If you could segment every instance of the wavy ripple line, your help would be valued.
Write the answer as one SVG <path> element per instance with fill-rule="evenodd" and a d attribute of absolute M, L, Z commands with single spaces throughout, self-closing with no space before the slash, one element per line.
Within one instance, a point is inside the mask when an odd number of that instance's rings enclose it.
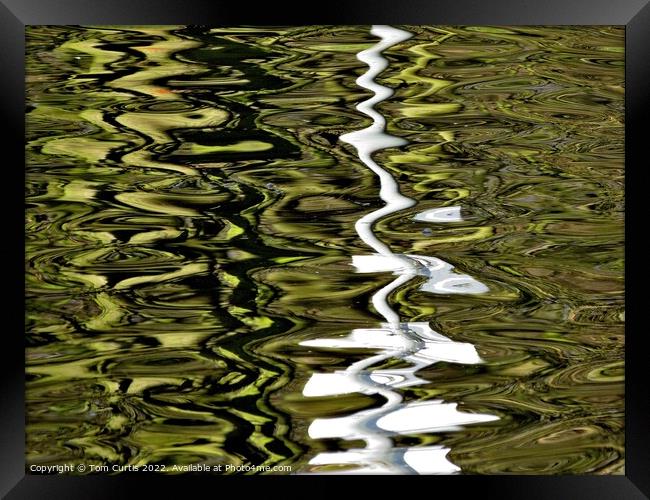
<path fill-rule="evenodd" d="M 373 26 L 371 33 L 381 38 L 380 42 L 356 56 L 368 65 L 368 71 L 357 79 L 357 84 L 374 92 L 374 96 L 357 105 L 357 109 L 373 119 L 373 124 L 362 130 L 342 135 L 341 140 L 355 147 L 362 162 L 380 178 L 380 197 L 386 203 L 383 207 L 360 218 L 354 227 L 363 241 L 378 253 L 370 256 L 353 256 L 353 264 L 359 272 L 391 271 L 399 276 L 372 296 L 373 307 L 387 320 L 380 328 L 356 329 L 345 339 L 319 339 L 301 342 L 304 346 L 334 348 L 362 348 L 379 349 L 379 353 L 354 363 L 343 371 L 313 374 L 303 390 L 304 396 L 330 396 L 354 392 L 380 395 L 387 400 L 381 407 L 362 411 L 345 417 L 315 419 L 309 427 L 309 434 L 313 439 L 336 438 L 365 441 L 366 448 L 319 454 L 308 463 L 315 466 L 352 465 L 356 468 L 342 471 L 357 473 L 453 473 L 460 470 L 445 458 L 450 449 L 440 446 L 395 448 L 391 437 L 396 435 L 459 429 L 460 425 L 497 420 L 497 416 L 463 413 L 456 411 L 456 405 L 439 400 L 407 403 L 396 389 L 426 383 L 415 375 L 418 370 L 439 361 L 473 364 L 482 362 L 472 344 L 455 342 L 432 330 L 427 323 L 400 323 L 399 315 L 389 306 L 388 298 L 394 290 L 419 275 L 429 278 L 421 289 L 437 293 L 481 293 L 488 290 L 485 286 L 468 276 L 452 273 L 453 266 L 433 257 L 396 254 L 373 233 L 373 225 L 383 217 L 415 205 L 416 201 L 401 194 L 396 180 L 372 159 L 372 154 L 381 149 L 405 145 L 407 141 L 385 133 L 386 119 L 373 107 L 393 94 L 392 89 L 378 84 L 375 79 L 389 64 L 382 54 L 384 50 L 411 37 L 411 33 L 388 26 Z M 460 218 L 460 207 L 427 210 L 416 216 L 416 220 L 443 222 Z M 370 367 L 395 357 L 410 363 L 410 368 L 374 370 L 370 373 Z"/>
<path fill-rule="evenodd" d="M 387 205 L 376 211 L 372 212 L 361 218 L 355 223 L 355 228 L 363 241 L 381 254 L 388 255 L 393 255 L 390 249 L 376 237 L 372 231 L 373 224 L 386 215 L 396 212 L 414 205 L 416 201 L 401 194 L 398 185 L 390 173 L 380 167 L 372 158 L 372 153 L 385 148 L 401 146 L 406 144 L 405 140 L 385 133 L 386 119 L 373 107 L 378 103 L 387 99 L 393 94 L 393 90 L 375 82 L 375 77 L 388 67 L 388 61 L 380 54 L 388 48 L 411 37 L 410 33 L 387 26 L 373 26 L 371 34 L 381 37 L 381 41 L 374 46 L 357 54 L 359 60 L 368 64 L 369 70 L 355 81 L 358 85 L 374 92 L 374 96 L 357 105 L 357 109 L 373 119 L 373 124 L 362 130 L 342 135 L 340 139 L 356 148 L 360 159 L 367 166 L 379 177 L 381 183 L 380 196 Z"/>

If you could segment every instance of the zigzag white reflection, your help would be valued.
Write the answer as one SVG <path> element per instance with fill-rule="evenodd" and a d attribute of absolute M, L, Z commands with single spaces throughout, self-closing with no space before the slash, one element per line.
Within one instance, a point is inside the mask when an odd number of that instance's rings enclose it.
<path fill-rule="evenodd" d="M 341 140 L 355 146 L 360 159 L 380 178 L 380 196 L 386 205 L 356 221 L 355 228 L 363 241 L 378 253 L 353 257 L 353 264 L 359 272 L 391 272 L 398 277 L 373 295 L 372 302 L 374 307 L 387 321 L 377 328 L 354 329 L 346 338 L 306 340 L 301 345 L 313 347 L 351 349 L 371 349 L 379 352 L 353 364 L 345 370 L 324 374 L 313 374 L 302 392 L 306 397 L 331 396 L 349 393 L 378 394 L 387 400 L 381 407 L 362 411 L 346 417 L 315 419 L 307 430 L 312 439 L 333 438 L 364 441 L 367 447 L 343 452 L 320 453 L 309 462 L 313 465 L 341 464 L 355 466 L 348 473 L 409 473 L 452 474 L 460 469 L 446 459 L 449 448 L 438 446 L 394 448 L 391 437 L 400 434 L 413 434 L 457 430 L 463 425 L 496 420 L 496 416 L 458 412 L 455 405 L 438 400 L 406 403 L 397 389 L 427 383 L 416 376 L 416 371 L 440 361 L 474 364 L 483 362 L 472 344 L 455 342 L 432 330 L 426 322 L 400 323 L 399 317 L 387 302 L 392 291 L 417 276 L 427 277 L 420 289 L 434 293 L 484 293 L 488 288 L 469 276 L 453 272 L 453 266 L 435 257 L 395 254 L 372 232 L 373 224 L 383 217 L 414 205 L 416 201 L 401 194 L 394 178 L 371 158 L 372 153 L 384 148 L 406 145 L 406 141 L 385 133 L 385 120 L 373 106 L 391 96 L 392 90 L 375 82 L 374 78 L 387 67 L 387 60 L 381 55 L 384 50 L 411 37 L 410 33 L 387 26 L 373 26 L 371 33 L 381 38 L 380 42 L 356 56 L 369 65 L 368 71 L 356 80 L 359 85 L 375 92 L 374 96 L 358 105 L 357 109 L 373 119 L 373 124 L 365 129 L 341 136 Z M 460 207 L 447 207 L 423 212 L 414 219 L 432 222 L 460 221 Z M 411 364 L 408 368 L 370 370 L 372 366 L 392 358 L 398 358 Z"/>

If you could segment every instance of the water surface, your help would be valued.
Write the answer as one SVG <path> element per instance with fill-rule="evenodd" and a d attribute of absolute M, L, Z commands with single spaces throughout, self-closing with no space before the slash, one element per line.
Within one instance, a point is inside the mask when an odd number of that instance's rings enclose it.
<path fill-rule="evenodd" d="M 624 29 L 620 27 L 373 27 L 31 26 L 27 28 L 26 278 L 27 282 L 27 464 L 290 466 L 293 473 L 621 474 L 624 466 L 624 402 L 623 165 Z"/>

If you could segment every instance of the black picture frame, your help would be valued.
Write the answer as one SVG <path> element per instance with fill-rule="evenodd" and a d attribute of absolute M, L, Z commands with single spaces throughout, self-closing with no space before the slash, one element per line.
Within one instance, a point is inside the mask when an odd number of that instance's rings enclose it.
<path fill-rule="evenodd" d="M 642 207 L 632 190 L 645 187 L 646 170 L 644 120 L 648 113 L 650 70 L 650 0 L 373 0 L 350 0 L 335 4 L 269 2 L 265 4 L 212 0 L 0 0 L 0 57 L 4 166 L 5 179 L 17 185 L 5 187 L 3 199 L 9 204 L 3 222 L 4 247 L 17 253 L 5 257 L 5 317 L 16 322 L 5 328 L 2 353 L 0 451 L 0 494 L 9 499 L 127 498 L 135 487 L 160 488 L 166 498 L 198 494 L 199 485 L 214 488 L 219 477 L 230 487 L 248 486 L 270 488 L 283 495 L 292 490 L 301 496 L 310 495 L 319 486 L 327 494 L 337 494 L 337 483 L 350 478 L 314 476 L 282 476 L 240 477 L 191 475 L 171 477 L 125 473 L 114 476 L 25 475 L 24 394 L 24 315 L 14 313 L 24 310 L 24 272 L 16 263 L 24 259 L 24 229 L 16 207 L 23 205 L 24 172 L 19 165 L 24 159 L 24 55 L 26 25 L 135 24 L 282 25 L 338 24 L 519 25 L 626 25 L 626 231 L 626 278 L 641 280 L 636 270 L 643 268 L 643 263 L 635 259 L 633 249 L 643 247 Z M 495 498 L 545 499 L 550 498 L 621 499 L 650 498 L 650 439 L 648 435 L 650 416 L 646 383 L 644 336 L 639 313 L 643 295 L 627 293 L 626 362 L 626 467 L 624 476 L 485 476 L 376 477 L 364 480 L 366 485 L 382 485 L 390 482 L 401 488 L 428 488 L 444 486 L 461 497 L 474 492 L 483 495 L 493 491 Z M 10 148 L 15 150 L 17 160 L 8 161 Z M 213 490 L 213 494 L 230 494 Z"/>

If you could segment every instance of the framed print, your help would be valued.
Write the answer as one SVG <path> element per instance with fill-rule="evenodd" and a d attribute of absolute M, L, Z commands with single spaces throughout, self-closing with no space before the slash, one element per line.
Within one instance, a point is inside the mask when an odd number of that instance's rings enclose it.
<path fill-rule="evenodd" d="M 631 250 L 643 248 L 643 207 L 634 207 L 634 188 L 644 186 L 643 129 L 648 103 L 650 9 L 645 1 L 489 2 L 350 2 L 326 9 L 275 3 L 262 7 L 220 2 L 1 1 L 4 143 L 19 160 L 6 162 L 8 215 L 23 205 L 25 218 L 6 217 L 6 247 L 18 250 L 8 269 L 6 312 L 18 324 L 6 330 L 3 369 L 2 494 L 9 498 L 113 498 L 143 484 L 175 496 L 221 477 L 235 488 L 264 486 L 304 493 L 317 485 L 419 481 L 442 481 L 462 494 L 489 491 L 511 498 L 647 498 L 650 492 L 643 334 L 638 316 L 640 293 L 625 293 L 641 265 Z"/>

